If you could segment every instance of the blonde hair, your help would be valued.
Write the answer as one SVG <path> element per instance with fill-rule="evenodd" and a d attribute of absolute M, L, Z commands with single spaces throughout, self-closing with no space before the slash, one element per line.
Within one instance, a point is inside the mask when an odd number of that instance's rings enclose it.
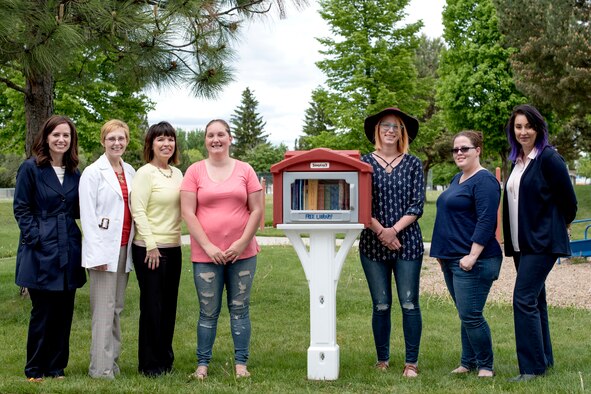
<path fill-rule="evenodd" d="M 123 129 L 127 140 L 129 143 L 130 137 L 129 128 L 127 124 L 119 119 L 113 119 L 108 121 L 101 127 L 100 136 L 101 143 L 104 143 L 107 135 L 111 132 L 119 128 Z"/>
<path fill-rule="evenodd" d="M 390 115 L 395 117 L 402 126 L 401 133 L 401 138 L 398 139 L 397 144 L 397 150 L 401 153 L 408 153 L 410 143 L 409 140 L 408 134 L 406 131 L 406 126 L 403 120 L 399 117 L 395 115 Z M 379 130 L 380 125 L 382 118 L 376 123 L 374 131 L 375 149 L 381 149 L 382 147 L 381 138 L 381 134 Z"/>

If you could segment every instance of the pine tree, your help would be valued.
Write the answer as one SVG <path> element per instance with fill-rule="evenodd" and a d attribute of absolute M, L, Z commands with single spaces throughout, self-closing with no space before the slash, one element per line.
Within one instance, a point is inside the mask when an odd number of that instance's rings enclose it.
<path fill-rule="evenodd" d="M 242 94 L 241 104 L 235 109 L 234 114 L 230 116 L 230 121 L 233 131 L 233 156 L 238 159 L 243 160 L 249 152 L 253 151 L 258 144 L 269 144 L 267 140 L 268 135 L 264 134 L 264 128 L 266 124 L 257 111 L 258 102 L 255 97 L 252 91 L 247 87 Z"/>
<path fill-rule="evenodd" d="M 297 140 L 297 149 L 304 150 L 308 150 L 319 146 L 315 138 L 323 133 L 327 133 L 334 134 L 334 125 L 330 117 L 327 103 L 328 97 L 328 93 L 323 88 L 317 88 L 312 93 L 312 99 L 309 103 L 310 106 L 305 110 L 305 114 L 304 125 L 302 131 L 304 135 Z"/>
<path fill-rule="evenodd" d="M 191 87 L 194 95 L 207 98 L 215 96 L 232 78 L 230 70 L 233 52 L 230 43 L 239 34 L 243 21 L 266 13 L 273 7 L 279 8 L 280 16 L 284 14 L 284 0 L 212 0 L 204 1 L 158 0 L 129 1 L 113 0 L 73 1 L 53 0 L 1 0 L 0 5 L 0 83 L 24 96 L 26 124 L 26 149 L 29 154 L 32 142 L 41 125 L 54 111 L 55 81 L 69 81 L 73 79 L 100 80 L 101 76 L 92 67 L 98 64 L 109 69 L 107 80 L 115 85 L 125 86 L 137 92 L 148 86 L 159 87 L 172 84 L 185 84 Z M 297 5 L 303 4 L 304 0 L 288 0 Z M 79 63 L 79 67 L 72 67 L 72 63 Z"/>

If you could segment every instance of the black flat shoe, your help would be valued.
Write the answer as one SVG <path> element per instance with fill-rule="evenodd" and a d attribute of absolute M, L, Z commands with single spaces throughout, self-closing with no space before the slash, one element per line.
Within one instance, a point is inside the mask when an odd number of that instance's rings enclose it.
<path fill-rule="evenodd" d="M 534 379 L 538 377 L 538 375 L 532 374 L 521 374 L 507 380 L 510 382 L 526 382 Z"/>

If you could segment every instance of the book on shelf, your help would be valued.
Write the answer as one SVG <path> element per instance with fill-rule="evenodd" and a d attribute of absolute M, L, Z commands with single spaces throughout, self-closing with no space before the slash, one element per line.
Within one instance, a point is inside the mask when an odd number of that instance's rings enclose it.
<path fill-rule="evenodd" d="M 292 199 L 291 200 L 291 206 L 292 210 L 349 210 L 350 202 L 350 196 L 349 185 L 345 180 L 329 179 L 296 179 L 291 186 Z"/>

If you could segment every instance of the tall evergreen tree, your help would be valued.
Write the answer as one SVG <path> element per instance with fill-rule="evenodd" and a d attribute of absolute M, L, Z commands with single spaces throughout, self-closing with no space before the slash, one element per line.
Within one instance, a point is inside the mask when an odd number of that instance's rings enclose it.
<path fill-rule="evenodd" d="M 499 27 L 504 36 L 506 45 L 520 49 L 512 54 L 511 61 L 515 74 L 516 86 L 530 97 L 532 102 L 553 120 L 551 129 L 553 133 L 552 142 L 566 159 L 576 159 L 580 151 L 589 152 L 591 148 L 591 75 L 591 2 L 583 0 L 565 0 L 561 1 L 543 0 L 495 0 L 499 22 Z"/>
<path fill-rule="evenodd" d="M 465 129 L 471 129 L 483 132 L 484 137 L 485 153 L 495 153 L 501 157 L 505 175 L 508 169 L 507 162 L 507 144 L 504 127 L 513 107 L 525 101 L 523 95 L 516 90 L 509 62 L 511 50 L 503 47 L 501 41 L 501 35 L 498 29 L 496 11 L 491 0 L 448 0 L 443 13 L 444 37 L 448 48 L 443 54 L 439 69 L 440 81 L 438 88 L 438 100 L 444 111 L 448 125 L 453 133 Z"/>
<path fill-rule="evenodd" d="M 263 120 L 262 116 L 257 112 L 258 103 L 252 91 L 247 87 L 242 94 L 241 104 L 235 109 L 234 114 L 230 116 L 230 121 L 233 131 L 233 156 L 238 159 L 243 160 L 249 152 L 254 150 L 257 145 L 262 144 L 269 144 L 267 140 L 268 135 L 264 134 L 264 128 L 266 124 Z"/>
<path fill-rule="evenodd" d="M 55 82 L 59 80 L 70 81 L 76 79 L 94 81 L 101 78 L 92 68 L 98 58 L 109 71 L 106 80 L 117 86 L 126 86 L 136 92 L 147 85 L 188 84 L 197 96 L 212 97 L 231 80 L 230 60 L 232 55 L 231 40 L 239 34 L 243 20 L 266 13 L 275 5 L 283 15 L 283 0 L 220 0 L 198 1 L 174 0 L 146 0 L 138 1 L 104 0 L 79 1 L 67 0 L 1 0 L 0 5 L 0 82 L 23 95 L 26 120 L 26 148 L 28 153 L 34 137 L 41 125 L 54 111 Z M 304 0 L 289 0 L 297 5 L 302 4 Z"/>
<path fill-rule="evenodd" d="M 307 150 L 320 146 L 314 138 L 324 133 L 334 134 L 334 125 L 330 117 L 328 106 L 329 95 L 325 90 L 319 87 L 312 92 L 312 99 L 309 104 L 310 106 L 306 109 L 305 114 L 304 125 L 302 130 L 304 135 L 298 139 L 296 149 Z"/>
<path fill-rule="evenodd" d="M 363 133 L 363 121 L 366 116 L 389 106 L 396 106 L 407 112 L 416 116 L 422 114 L 426 103 L 418 97 L 417 74 L 414 62 L 414 51 L 416 47 L 416 36 L 423 23 L 419 22 L 402 26 L 405 15 L 404 10 L 410 0 L 320 0 L 321 9 L 320 14 L 329 25 L 333 38 L 320 38 L 319 42 L 326 48 L 320 52 L 326 57 L 316 65 L 327 75 L 326 83 L 330 97 L 329 102 L 331 118 L 339 135 L 331 141 L 335 148 L 353 148 L 367 151 L 373 149 Z"/>
<path fill-rule="evenodd" d="M 505 41 L 509 46 L 520 49 L 514 52 L 511 59 L 515 72 L 517 86 L 538 103 L 548 106 L 560 115 L 577 113 L 585 115 L 590 114 L 591 102 L 591 30 L 591 2 L 587 0 L 493 0 L 497 7 L 500 31 L 504 34 Z"/>

